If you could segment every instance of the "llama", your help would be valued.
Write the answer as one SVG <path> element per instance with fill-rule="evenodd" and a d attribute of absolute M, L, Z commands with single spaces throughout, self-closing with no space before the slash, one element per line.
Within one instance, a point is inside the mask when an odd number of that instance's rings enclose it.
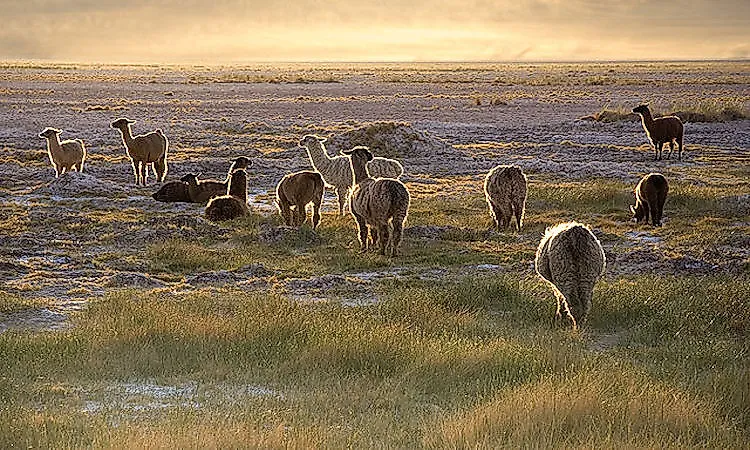
<path fill-rule="evenodd" d="M 655 160 L 660 160 L 662 156 L 662 148 L 665 143 L 669 143 L 670 150 L 667 157 L 670 158 L 674 148 L 674 141 L 676 141 L 678 146 L 678 160 L 681 160 L 683 149 L 683 134 L 684 130 L 682 121 L 677 116 L 667 116 L 654 119 L 649 109 L 647 104 L 641 104 L 631 111 L 641 116 L 643 128 L 655 149 Z"/>
<path fill-rule="evenodd" d="M 136 122 L 125 118 L 119 118 L 110 124 L 111 128 L 118 129 L 121 133 L 123 142 L 126 148 L 127 153 L 130 158 L 134 172 L 136 185 L 146 185 L 148 173 L 148 165 L 151 163 L 158 182 L 163 182 L 166 176 L 167 170 L 167 159 L 168 140 L 160 129 L 143 135 L 133 136 L 130 126 Z"/>
<path fill-rule="evenodd" d="M 527 179 L 520 167 L 515 166 L 499 165 L 489 171 L 485 179 L 484 190 L 491 215 L 498 231 L 511 226 L 512 219 L 515 215 L 517 231 L 521 230 L 527 195 Z"/>
<path fill-rule="evenodd" d="M 244 169 L 237 169 L 231 174 L 227 194 L 222 196 L 211 198 L 205 210 L 205 215 L 208 220 L 216 222 L 230 220 L 244 216 L 250 212 L 247 203 L 247 175 Z"/>
<path fill-rule="evenodd" d="M 398 180 L 389 178 L 371 178 L 366 165 L 374 157 L 366 147 L 355 147 L 354 149 L 341 151 L 350 158 L 351 169 L 355 184 L 350 197 L 352 214 L 357 222 L 359 231 L 359 240 L 362 252 L 366 252 L 369 246 L 368 237 L 368 229 L 372 231 L 373 245 L 379 244 L 381 255 L 385 255 L 388 247 L 391 258 L 397 256 L 405 220 L 407 216 L 410 203 L 410 195 L 405 185 Z"/>
<path fill-rule="evenodd" d="M 187 182 L 190 201 L 194 203 L 204 203 L 215 197 L 227 194 L 228 184 L 226 183 L 213 180 L 198 180 L 200 174 L 196 175 L 191 173 L 184 176 L 179 180 L 186 183 Z"/>
<path fill-rule="evenodd" d="M 83 166 L 87 153 L 83 141 L 79 139 L 62 141 L 58 139 L 63 130 L 47 127 L 38 136 L 47 140 L 48 155 L 51 163 L 55 171 L 55 178 L 62 174 L 75 168 L 78 172 L 83 172 Z"/>
<path fill-rule="evenodd" d="M 152 198 L 161 202 L 182 202 L 191 203 L 188 184 L 184 181 L 172 181 L 162 185 L 157 192 L 152 194 Z"/>
<path fill-rule="evenodd" d="M 287 226 L 301 226 L 305 220 L 305 208 L 308 203 L 313 203 L 312 229 L 316 229 L 320 221 L 320 209 L 322 202 L 324 190 L 324 184 L 322 176 L 318 172 L 306 171 L 299 172 L 285 175 L 279 183 L 276 190 L 277 196 L 277 205 L 281 214 Z"/>
<path fill-rule="evenodd" d="M 300 147 L 306 148 L 313 168 L 321 174 L 326 184 L 334 187 L 337 197 L 340 215 L 344 214 L 344 210 L 348 195 L 353 183 L 353 176 L 349 162 L 345 156 L 336 156 L 332 157 L 328 155 L 324 145 L 326 139 L 313 135 L 305 135 L 299 143 Z M 403 166 L 397 161 L 391 159 L 378 157 L 371 160 L 367 165 L 372 176 L 378 177 L 399 178 L 403 173 Z"/>
<path fill-rule="evenodd" d="M 576 329 L 584 324 L 591 307 L 594 285 L 604 272 L 606 264 L 606 257 L 601 245 L 588 226 L 575 222 L 567 222 L 547 228 L 537 250 L 535 261 L 536 272 L 552 286 L 557 298 L 556 320 L 561 319 L 563 312 Z"/>
<path fill-rule="evenodd" d="M 636 200 L 636 204 L 629 207 L 633 215 L 633 219 L 638 223 L 642 221 L 648 221 L 650 215 L 652 225 L 657 227 L 662 225 L 663 208 L 669 189 L 668 183 L 665 177 L 659 173 L 649 173 L 640 180 L 634 190 Z"/>

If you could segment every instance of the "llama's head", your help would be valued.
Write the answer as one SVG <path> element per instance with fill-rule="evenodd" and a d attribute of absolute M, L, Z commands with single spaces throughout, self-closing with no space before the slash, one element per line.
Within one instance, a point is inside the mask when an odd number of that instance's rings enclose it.
<path fill-rule="evenodd" d="M 197 184 L 198 178 L 201 174 L 195 174 L 189 173 L 180 178 L 180 180 L 189 184 Z"/>
<path fill-rule="evenodd" d="M 641 104 L 636 107 L 632 109 L 632 112 L 637 114 L 641 114 L 642 115 L 650 113 L 648 106 L 648 104 Z"/>
<path fill-rule="evenodd" d="M 232 171 L 236 169 L 246 169 L 251 166 L 252 166 L 252 161 L 247 157 L 241 156 L 232 160 Z"/>
<path fill-rule="evenodd" d="M 43 138 L 50 139 L 54 138 L 61 133 L 62 133 L 62 130 L 49 127 L 46 127 L 39 135 L 39 137 Z"/>
<path fill-rule="evenodd" d="M 326 138 L 323 138 L 316 135 L 305 135 L 299 142 L 299 147 L 308 147 L 312 145 L 322 144 L 322 143 L 326 142 Z"/>
<path fill-rule="evenodd" d="M 354 161 L 362 161 L 365 163 L 373 160 L 374 157 L 367 146 L 357 146 L 349 150 L 342 150 L 341 152 L 342 154 L 350 157 Z"/>
<path fill-rule="evenodd" d="M 640 202 L 636 202 L 636 205 L 630 205 L 630 210 L 633 215 L 631 221 L 638 223 L 642 222 L 646 219 L 645 215 L 645 211 L 642 204 Z"/>
<path fill-rule="evenodd" d="M 122 130 L 126 128 L 131 124 L 132 124 L 136 123 L 134 122 L 136 121 L 125 118 L 119 118 L 112 122 L 111 121 L 110 127 L 113 128 Z"/>

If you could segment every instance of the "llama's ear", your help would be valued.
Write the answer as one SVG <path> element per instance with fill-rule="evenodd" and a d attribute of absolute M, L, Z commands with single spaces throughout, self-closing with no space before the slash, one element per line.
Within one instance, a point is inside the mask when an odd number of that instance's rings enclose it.
<path fill-rule="evenodd" d="M 341 150 L 341 152 L 343 155 L 347 155 L 348 156 L 352 154 L 353 152 L 353 150 Z"/>
<path fill-rule="evenodd" d="M 126 119 L 126 122 L 129 124 L 133 124 L 137 122 L 134 120 Z"/>
<path fill-rule="evenodd" d="M 365 153 L 366 151 L 367 160 L 368 162 L 373 160 L 374 158 L 373 154 L 368 150 L 366 148 Z"/>
<path fill-rule="evenodd" d="M 327 138 L 321 137 L 316 137 L 319 142 L 322 143 L 326 142 L 327 140 Z"/>

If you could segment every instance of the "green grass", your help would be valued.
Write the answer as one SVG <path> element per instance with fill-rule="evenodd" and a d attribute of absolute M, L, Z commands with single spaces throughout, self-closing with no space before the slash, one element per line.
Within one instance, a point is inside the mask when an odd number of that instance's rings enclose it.
<path fill-rule="evenodd" d="M 318 232 L 305 228 L 268 238 L 280 219 L 255 214 L 227 223 L 229 240 L 208 234 L 199 240 L 169 239 L 150 246 L 143 257 L 152 276 L 176 281 L 196 272 L 238 268 L 258 262 L 273 270 L 272 284 L 289 277 L 400 269 L 413 274 L 434 268 L 452 271 L 436 281 L 407 276 L 374 282 L 376 305 L 352 308 L 335 303 L 299 303 L 283 296 L 283 290 L 250 293 L 231 288 L 196 290 L 117 290 L 90 301 L 87 308 L 72 315 L 74 327 L 58 332 L 6 331 L 0 334 L 0 448 L 29 447 L 79 448 L 84 447 L 145 448 L 203 447 L 324 448 L 512 448 L 535 447 L 578 448 L 667 447 L 746 448 L 750 433 L 750 272 L 683 276 L 647 274 L 608 277 L 597 284 L 590 320 L 581 334 L 551 326 L 556 301 L 550 288 L 530 271 L 536 246 L 545 227 L 563 220 L 582 219 L 591 224 L 607 244 L 626 246 L 625 232 L 640 231 L 661 239 L 664 253 L 673 258 L 685 253 L 711 259 L 711 249 L 724 245 L 740 248 L 748 243 L 731 199 L 746 194 L 746 186 L 732 178 L 714 180 L 709 187 L 673 182 L 667 204 L 668 225 L 658 229 L 628 223 L 632 184 L 608 180 L 566 182 L 532 176 L 526 223 L 521 232 L 487 233 L 490 222 L 479 181 L 468 178 L 437 180 L 439 184 L 416 187 L 408 226 L 445 226 L 443 240 L 407 237 L 399 259 L 359 254 L 352 217 L 325 214 Z M 195 386 L 196 394 L 175 400 L 128 394 L 122 385 L 147 383 L 168 387 Z M 100 212 L 86 216 L 90 227 L 145 220 L 134 210 Z M 0 314 L 43 306 L 37 301 L 0 293 Z M 489 274 L 470 270 L 474 264 L 499 264 L 503 269 Z M 263 386 L 278 395 L 247 395 L 245 386 Z M 443 185 L 450 183 L 454 196 L 441 195 Z M 90 404 L 109 406 L 91 411 Z M 112 253 L 99 259 L 122 257 Z"/>
<path fill-rule="evenodd" d="M 76 316 L 74 329 L 55 333 L 0 333 L 0 413 L 1 446 L 126 446 L 171 447 L 188 439 L 190 429 L 208 445 L 242 446 L 249 441 L 271 446 L 358 447 L 383 446 L 414 447 L 484 447 L 541 445 L 587 447 L 614 446 L 704 446 L 739 449 L 750 435 L 747 331 L 750 326 L 748 279 L 654 277 L 603 282 L 595 293 L 596 308 L 590 328 L 583 335 L 547 326 L 553 307 L 552 293 L 535 278 L 521 279 L 511 275 L 446 283 L 392 283 L 383 302 L 372 307 L 346 308 L 334 305 L 301 305 L 273 295 L 253 295 L 230 290 L 217 293 L 162 294 L 127 291 L 107 295 Z M 205 398 L 203 407 L 176 406 L 163 411 L 82 413 L 86 401 L 121 402 L 110 390 L 90 388 L 137 380 L 150 380 L 163 385 L 180 385 L 194 379 L 209 392 L 225 385 L 265 385 L 282 394 L 277 397 L 250 397 L 240 402 L 220 402 Z M 628 337 L 606 353 L 586 349 L 598 335 L 623 327 Z M 651 290 L 657 283 L 661 287 L 656 298 Z M 113 420 L 128 427 L 110 427 Z"/>
<path fill-rule="evenodd" d="M 716 98 L 688 99 L 675 102 L 669 105 L 656 105 L 651 107 L 654 117 L 670 115 L 676 115 L 684 122 L 702 122 L 709 123 L 742 120 L 750 118 L 750 110 L 747 105 L 748 97 L 722 97 Z M 595 113 L 581 118 L 581 119 L 607 123 L 623 121 L 639 121 L 640 117 L 632 112 L 632 108 L 638 105 L 633 104 L 631 107 L 622 105 L 612 108 L 608 105 L 604 106 L 601 110 Z"/>

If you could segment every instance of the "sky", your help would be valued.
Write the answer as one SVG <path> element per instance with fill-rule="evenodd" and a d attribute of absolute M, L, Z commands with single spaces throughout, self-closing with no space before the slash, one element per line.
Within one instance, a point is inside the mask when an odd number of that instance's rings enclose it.
<path fill-rule="evenodd" d="M 245 0 L 0 0 L 0 60 L 29 60 L 66 62 L 121 63 L 208 64 L 292 61 L 542 61 L 750 59 L 750 0 L 311 0 L 262 1 Z"/>

